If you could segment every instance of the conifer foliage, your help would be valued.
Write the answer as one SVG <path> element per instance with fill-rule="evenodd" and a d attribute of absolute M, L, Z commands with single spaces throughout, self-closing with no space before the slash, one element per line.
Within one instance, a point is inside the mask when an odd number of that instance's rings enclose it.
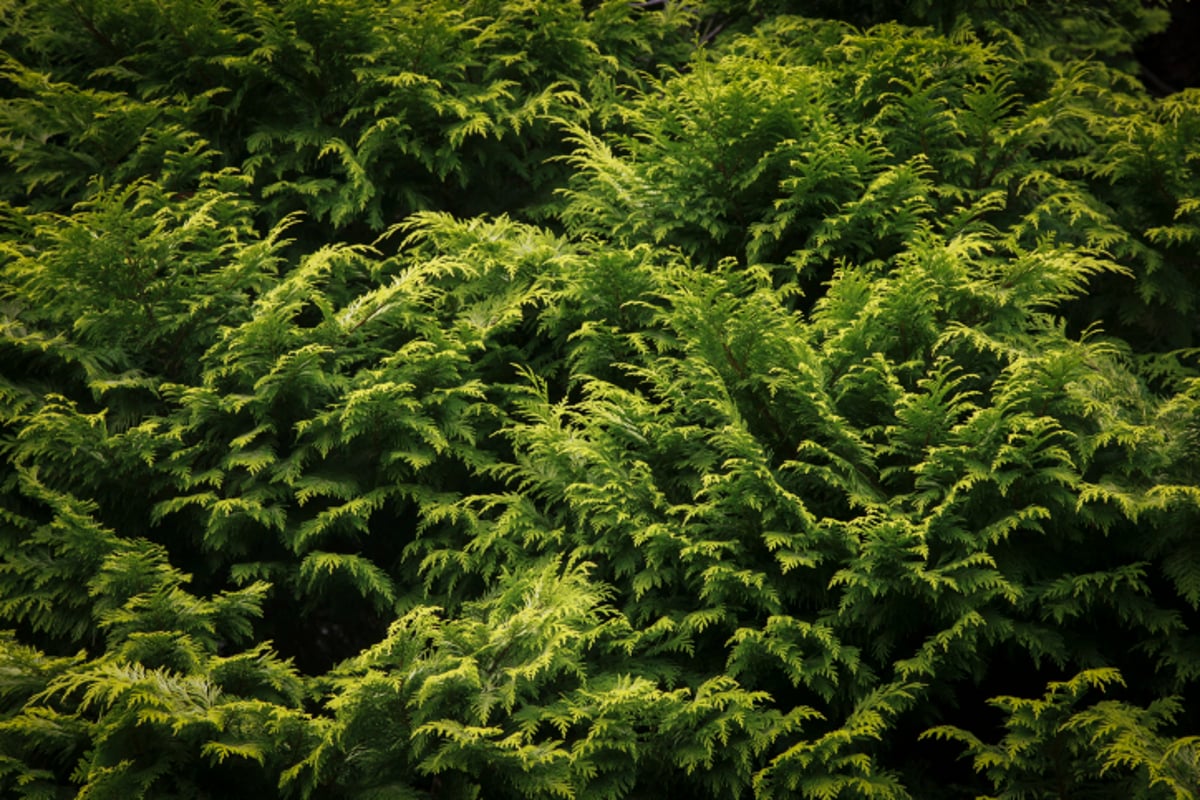
<path fill-rule="evenodd" d="M 1166 23 L 1163 10 L 1130 0 L 1087 3 L 701 3 L 546 0 L 0 0 L 0 796 L 19 798 L 812 798 L 1200 798 L 1200 93 L 1151 99 L 1128 62 L 1132 42 Z"/>

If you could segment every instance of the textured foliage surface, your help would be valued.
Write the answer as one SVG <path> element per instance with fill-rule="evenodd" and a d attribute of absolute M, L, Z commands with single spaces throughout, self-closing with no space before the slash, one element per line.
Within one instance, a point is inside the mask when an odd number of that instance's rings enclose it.
<path fill-rule="evenodd" d="M 1046 5 L 1021 2 L 570 2 L 566 0 L 0 0 L 0 796 L 22 798 L 878 798 L 1200 798 L 1200 93 L 1149 98 L 1127 63 L 1132 42 L 1165 24 L 1165 12 L 1130 0 Z"/>

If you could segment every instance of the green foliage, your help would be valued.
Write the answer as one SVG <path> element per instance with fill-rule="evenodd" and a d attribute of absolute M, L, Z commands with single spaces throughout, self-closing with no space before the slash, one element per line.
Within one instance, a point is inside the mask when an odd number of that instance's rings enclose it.
<path fill-rule="evenodd" d="M 786 4 L 432 3 L 0 0 L 0 157 L 0 571 L 0 794 L 17 797 L 702 798 L 1199 797 L 1200 385 L 1195 268 L 1198 94 L 1150 100 L 1119 59 L 1161 16 L 1139 4 L 859 3 L 850 22 L 782 15 Z"/>
<path fill-rule="evenodd" d="M 613 104 L 661 60 L 682 61 L 690 16 L 678 9 L 665 14 L 639 13 L 627 3 L 609 0 L 585 14 L 577 3 L 479 0 L 475 2 L 289 2 L 191 0 L 98 2 L 71 0 L 15 0 L 0 10 L 13 24 L 5 37 L 6 108 L 0 116 L 0 133 L 13 174 L 3 181 L 6 194 L 70 202 L 87 196 L 86 178 L 97 173 L 120 180 L 155 172 L 156 159 L 199 137 L 212 146 L 222 167 L 237 167 L 253 180 L 260 214 L 273 219 L 300 209 L 321 225 L 313 237 L 378 232 L 417 209 L 448 208 L 464 213 L 522 208 L 533 215 L 562 174 L 547 158 L 564 151 L 553 117 L 580 121 L 613 115 Z"/>
<path fill-rule="evenodd" d="M 795 14 L 816 18 L 843 20 L 859 27 L 869 27 L 882 21 L 896 21 L 909 26 L 929 26 L 939 34 L 950 36 L 969 26 L 985 31 L 990 38 L 1006 39 L 1014 35 L 1055 58 L 1128 57 L 1135 44 L 1147 36 L 1165 29 L 1170 19 L 1163 0 L 1066 0 L 1051 4 L 1019 0 L 863 0 L 854 4 L 826 0 L 707 0 L 705 7 L 740 27 L 741 15 L 748 15 L 750 19 Z M 1118 61 L 1129 70 L 1137 69 L 1129 61 Z"/>
<path fill-rule="evenodd" d="M 1082 709 L 1076 709 L 1090 689 L 1103 692 L 1107 687 L 1124 683 L 1117 672 L 1108 668 L 1083 671 L 1068 681 L 1050 683 L 1046 695 L 1040 699 L 998 697 L 989 702 L 1006 714 L 1004 739 L 997 745 L 986 745 L 973 734 L 951 726 L 931 729 L 926 735 L 960 740 L 966 745 L 977 770 L 987 773 L 995 787 L 1002 790 L 998 798 L 1126 795 L 1139 798 L 1189 798 L 1195 796 L 1195 776 L 1200 757 L 1200 738 L 1193 736 L 1172 740 L 1157 734 L 1158 729 L 1171 722 L 1181 710 L 1177 698 L 1161 698 L 1142 708 L 1111 700 L 1098 701 Z"/>

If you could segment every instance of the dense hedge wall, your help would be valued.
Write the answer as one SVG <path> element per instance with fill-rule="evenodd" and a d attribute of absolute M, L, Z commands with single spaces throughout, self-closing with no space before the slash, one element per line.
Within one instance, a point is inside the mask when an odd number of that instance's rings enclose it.
<path fill-rule="evenodd" d="M 1151 98 L 1136 80 L 1130 48 L 1167 23 L 1163 10 L 1135 2 L 569 2 L 565 0 L 0 0 L 0 749 L 0 795 L 24 798 L 1164 798 L 1200 798 L 1200 93 Z"/>

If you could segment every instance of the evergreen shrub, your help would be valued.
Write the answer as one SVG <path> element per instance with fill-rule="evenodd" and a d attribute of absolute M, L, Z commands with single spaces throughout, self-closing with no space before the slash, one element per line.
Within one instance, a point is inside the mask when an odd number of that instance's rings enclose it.
<path fill-rule="evenodd" d="M 1128 61 L 1132 42 L 1166 24 L 1163 10 L 1130 0 L 1048 6 L 1022 2 L 653 2 L 542 0 L 0 0 L 0 796 L 19 798 L 877 798 L 1200 798 L 1200 282 L 1200 93 L 1149 97 Z"/>

